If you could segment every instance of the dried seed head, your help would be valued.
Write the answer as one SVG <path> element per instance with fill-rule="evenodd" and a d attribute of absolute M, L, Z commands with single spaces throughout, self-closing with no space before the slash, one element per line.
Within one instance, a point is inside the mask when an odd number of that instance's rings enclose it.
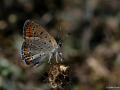
<path fill-rule="evenodd" d="M 53 64 L 51 68 L 50 66 L 49 74 L 47 75 L 49 75 L 48 79 L 49 79 L 50 86 L 53 88 L 60 89 L 58 88 L 63 88 L 68 84 L 69 80 L 69 75 L 68 71 L 69 73 L 68 69 L 69 70 L 68 66 L 67 66 L 60 64 L 55 64 L 54 66 Z"/>

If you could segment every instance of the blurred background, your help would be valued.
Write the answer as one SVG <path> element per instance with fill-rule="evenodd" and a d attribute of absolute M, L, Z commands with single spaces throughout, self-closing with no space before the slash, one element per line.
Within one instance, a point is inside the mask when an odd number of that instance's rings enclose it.
<path fill-rule="evenodd" d="M 64 61 L 61 63 L 69 67 L 70 71 L 68 83 L 67 87 L 62 90 L 111 90 L 110 87 L 120 87 L 120 5 L 120 0 L 0 0 L 0 90 L 52 90 L 48 82 L 48 75 L 49 65 L 48 63 L 44 63 L 37 68 L 33 70 L 26 68 L 22 63 L 21 65 L 21 60 L 20 51 L 23 40 L 23 25 L 26 19 L 34 19 L 38 21 L 44 27 L 45 27 L 50 34 L 55 37 L 56 41 L 58 42 L 61 40 L 63 44 L 62 50 L 64 55 Z"/>

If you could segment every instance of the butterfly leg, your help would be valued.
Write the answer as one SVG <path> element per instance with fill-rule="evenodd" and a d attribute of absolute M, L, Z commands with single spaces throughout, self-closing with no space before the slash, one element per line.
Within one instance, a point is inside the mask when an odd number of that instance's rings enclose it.
<path fill-rule="evenodd" d="M 62 63 L 63 60 L 63 54 L 60 52 L 59 51 L 59 56 Z"/>
<path fill-rule="evenodd" d="M 49 58 L 48 63 L 52 64 L 51 63 L 50 59 L 51 60 L 53 54 L 49 54 Z"/>
<path fill-rule="evenodd" d="M 56 61 L 58 64 L 58 53 L 57 51 L 55 55 Z"/>

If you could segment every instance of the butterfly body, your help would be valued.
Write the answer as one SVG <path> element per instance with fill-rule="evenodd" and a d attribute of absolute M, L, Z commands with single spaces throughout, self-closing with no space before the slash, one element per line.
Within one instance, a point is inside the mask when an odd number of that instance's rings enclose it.
<path fill-rule="evenodd" d="M 22 51 L 22 60 L 24 60 L 24 62 L 28 65 L 34 65 L 38 64 L 43 61 L 46 57 L 49 57 L 49 63 L 51 58 L 54 54 L 55 55 L 57 60 L 58 55 L 58 49 L 59 47 L 56 41 L 42 26 L 35 22 L 30 20 L 27 20 L 24 25 L 23 30 L 23 34 L 24 40 L 21 51 Z"/>

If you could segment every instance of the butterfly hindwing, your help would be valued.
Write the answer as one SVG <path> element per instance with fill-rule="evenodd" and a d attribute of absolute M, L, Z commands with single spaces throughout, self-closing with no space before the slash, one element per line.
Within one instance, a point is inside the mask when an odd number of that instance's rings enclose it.
<path fill-rule="evenodd" d="M 42 62 L 45 57 L 46 59 L 47 55 L 48 54 L 43 54 L 43 52 L 39 53 L 41 52 L 35 52 L 39 50 L 35 50 L 34 50 L 35 51 L 31 50 L 31 46 L 33 46 L 34 49 L 35 49 L 35 47 L 32 45 L 29 45 L 31 44 L 25 41 L 24 43 L 23 41 L 22 50 L 21 48 L 22 59 L 25 63 L 25 64 L 29 65 L 33 65 L 33 66 L 37 64 Z M 38 48 L 36 48 L 36 49 L 37 49 Z"/>

